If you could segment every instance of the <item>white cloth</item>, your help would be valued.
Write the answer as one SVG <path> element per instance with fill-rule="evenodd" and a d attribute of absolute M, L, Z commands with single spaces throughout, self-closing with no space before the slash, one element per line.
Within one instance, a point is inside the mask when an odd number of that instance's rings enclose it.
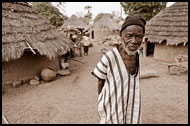
<path fill-rule="evenodd" d="M 73 35 L 72 38 L 77 38 L 77 35 Z"/>
<path fill-rule="evenodd" d="M 88 37 L 84 36 L 82 42 L 84 46 L 89 46 L 90 42 L 88 39 Z"/>
<path fill-rule="evenodd" d="M 124 63 L 120 54 L 117 48 L 115 48 L 112 50 L 107 52 L 101 59 L 93 71 L 93 75 L 101 79 L 104 79 L 105 81 L 103 88 L 98 97 L 98 109 L 100 120 L 100 124 L 131 124 L 137 124 L 141 123 L 141 112 L 140 108 L 141 106 L 140 97 L 139 72 L 139 68 L 136 75 L 131 75 L 128 73 Z M 137 53 L 140 55 L 140 51 Z M 140 56 L 139 57 L 139 61 L 140 61 Z M 139 62 L 139 67 L 140 67 L 140 63 Z"/>
<path fill-rule="evenodd" d="M 85 41 L 83 42 L 84 46 L 89 46 L 90 42 L 89 41 Z"/>
<path fill-rule="evenodd" d="M 85 40 L 88 40 L 88 37 L 87 36 L 83 36 L 84 41 Z"/>

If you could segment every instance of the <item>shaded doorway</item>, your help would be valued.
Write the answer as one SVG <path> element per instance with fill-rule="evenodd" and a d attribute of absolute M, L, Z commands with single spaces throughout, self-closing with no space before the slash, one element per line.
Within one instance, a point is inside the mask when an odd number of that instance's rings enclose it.
<path fill-rule="evenodd" d="M 147 45 L 147 49 L 146 56 L 154 57 L 153 56 L 154 52 L 155 43 L 150 43 L 148 40 Z"/>
<path fill-rule="evenodd" d="M 94 38 L 94 31 L 91 32 L 92 38 L 93 40 Z"/>

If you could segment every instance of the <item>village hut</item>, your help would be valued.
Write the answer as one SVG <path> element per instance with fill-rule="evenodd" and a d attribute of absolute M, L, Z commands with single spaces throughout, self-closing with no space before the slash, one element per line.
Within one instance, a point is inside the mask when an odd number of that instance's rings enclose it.
<path fill-rule="evenodd" d="M 109 15 L 105 14 L 102 18 L 95 23 L 91 25 L 89 29 L 88 28 L 87 32 L 89 35 L 90 39 L 94 40 L 93 39 L 95 40 L 93 41 L 97 41 L 101 40 L 107 36 L 112 35 L 118 34 L 120 29 L 119 23 L 118 25 L 113 19 L 111 19 Z"/>
<path fill-rule="evenodd" d="M 79 35 L 83 34 L 83 30 L 87 27 L 87 24 L 82 21 L 82 20 L 75 15 L 73 15 L 68 19 L 67 19 L 65 23 L 61 26 L 61 30 L 64 31 L 65 35 L 69 38 L 72 38 L 73 35 Z"/>
<path fill-rule="evenodd" d="M 43 17 L 39 16 L 37 12 L 35 12 L 29 4 L 25 2 L 3 2 L 2 5 L 2 84 L 9 84 L 27 82 L 35 76 L 39 76 L 42 69 L 47 67 L 54 70 L 54 71 L 58 70 L 60 66 L 59 61 L 59 56 L 66 54 L 73 46 L 72 41 L 64 36 L 64 34 L 56 30 L 56 28 L 47 22 Z"/>
<path fill-rule="evenodd" d="M 157 59 L 169 62 L 175 62 L 175 57 L 179 55 L 188 55 L 188 2 L 177 2 L 172 5 L 159 13 L 155 16 L 149 21 L 147 23 L 146 27 L 146 31 L 144 39 L 145 40 L 144 47 L 144 56 L 152 56 L 156 59 Z"/>

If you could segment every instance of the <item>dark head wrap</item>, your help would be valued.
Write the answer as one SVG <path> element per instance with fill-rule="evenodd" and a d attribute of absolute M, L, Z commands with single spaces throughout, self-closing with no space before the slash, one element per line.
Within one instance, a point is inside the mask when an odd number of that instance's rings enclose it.
<path fill-rule="evenodd" d="M 127 16 L 123 24 L 122 25 L 120 32 L 121 35 L 122 32 L 127 26 L 132 25 L 138 25 L 142 27 L 143 29 L 143 33 L 145 33 L 145 29 L 146 21 L 139 15 L 129 15 L 131 16 Z"/>

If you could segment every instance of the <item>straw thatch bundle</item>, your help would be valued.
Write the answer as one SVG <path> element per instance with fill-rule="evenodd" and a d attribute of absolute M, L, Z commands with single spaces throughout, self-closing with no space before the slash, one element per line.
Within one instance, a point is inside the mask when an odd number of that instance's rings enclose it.
<path fill-rule="evenodd" d="M 146 29 L 146 33 L 145 38 L 148 38 L 148 41 L 153 42 L 157 42 L 162 43 L 160 42 L 166 41 L 167 45 L 177 45 L 181 43 L 185 46 L 187 42 L 188 44 L 188 2 L 177 2 L 172 5 L 159 13 L 155 16 L 149 21 L 147 22 Z"/>
<path fill-rule="evenodd" d="M 79 28 L 86 28 L 87 26 L 88 25 L 81 20 L 82 19 L 77 18 L 77 16 L 76 15 L 72 15 L 69 19 L 67 19 L 65 23 L 61 26 L 61 29 L 66 29 Z"/>
<path fill-rule="evenodd" d="M 73 44 L 71 40 L 66 38 L 64 34 L 56 30 L 56 28 L 47 22 L 46 21 L 43 17 L 39 16 L 37 12 L 33 11 L 31 6 L 24 2 L 12 2 L 14 3 L 3 2 L 2 5 L 2 61 L 8 61 L 20 58 L 22 56 L 25 49 L 30 49 L 34 54 L 37 50 L 38 51 L 40 55 L 44 55 L 48 57 L 50 60 L 54 58 L 58 55 L 62 55 L 66 53 L 66 51 L 73 47 Z"/>
<path fill-rule="evenodd" d="M 101 30 L 106 29 L 107 29 L 107 30 L 112 32 L 113 31 L 121 30 L 120 29 L 119 23 L 118 25 L 113 19 L 111 19 L 109 15 L 105 14 L 103 17 L 90 27 L 93 28 L 90 30 L 95 29 L 101 29 L 99 30 L 103 29 Z"/>

